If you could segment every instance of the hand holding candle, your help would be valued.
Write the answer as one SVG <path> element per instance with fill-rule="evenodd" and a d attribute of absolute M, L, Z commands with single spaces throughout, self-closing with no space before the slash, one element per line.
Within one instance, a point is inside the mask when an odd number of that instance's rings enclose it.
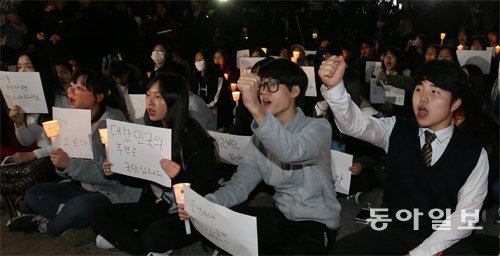
<path fill-rule="evenodd" d="M 59 128 L 59 124 L 58 120 L 53 120 L 51 121 L 47 121 L 42 123 L 44 130 L 47 136 L 51 138 L 52 145 L 55 150 L 56 146 L 55 148 L 55 142 L 57 135 L 58 137 L 60 133 Z"/>
<path fill-rule="evenodd" d="M 190 183 L 177 183 L 172 186 L 174 190 L 175 198 L 177 204 L 185 204 L 184 201 L 184 188 L 186 187 L 190 187 Z M 191 234 L 190 224 L 188 219 L 186 219 L 185 221 L 184 219 L 186 234 Z"/>
<path fill-rule="evenodd" d="M 235 83 L 231 83 L 230 86 L 232 92 L 236 91 L 237 87 L 237 84 Z"/>

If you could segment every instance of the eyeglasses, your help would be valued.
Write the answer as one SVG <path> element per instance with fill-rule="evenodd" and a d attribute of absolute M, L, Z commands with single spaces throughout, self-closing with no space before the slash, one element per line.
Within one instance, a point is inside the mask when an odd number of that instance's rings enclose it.
<path fill-rule="evenodd" d="M 70 93 L 77 95 L 78 95 L 82 92 L 87 92 L 91 91 L 86 89 L 70 86 L 67 87 L 67 92 Z"/>
<path fill-rule="evenodd" d="M 260 82 L 258 90 L 258 94 L 262 94 L 265 88 L 267 88 L 267 91 L 270 93 L 274 93 L 278 91 L 279 87 L 280 81 L 276 79 L 268 78 L 270 79 L 264 79 Z"/>

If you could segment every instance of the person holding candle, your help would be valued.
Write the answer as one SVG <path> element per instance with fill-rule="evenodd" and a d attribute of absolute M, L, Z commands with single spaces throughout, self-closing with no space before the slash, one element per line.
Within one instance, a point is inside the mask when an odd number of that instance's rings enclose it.
<path fill-rule="evenodd" d="M 57 148 L 50 154 L 50 158 L 60 175 L 67 177 L 71 181 L 62 183 L 43 183 L 32 186 L 25 192 L 25 202 L 37 215 L 25 215 L 12 220 L 8 228 L 13 231 L 36 232 L 45 233 L 52 236 L 60 236 L 65 240 L 74 244 L 85 242 L 92 238 L 93 232 L 89 229 L 83 229 L 89 226 L 91 215 L 98 207 L 114 203 L 135 202 L 139 199 L 141 190 L 123 185 L 115 180 L 105 177 L 101 166 L 106 157 L 105 149 L 101 143 L 98 128 L 106 128 L 106 119 L 125 121 L 125 115 L 120 111 L 107 106 L 109 87 L 103 75 L 98 72 L 80 70 L 73 75 L 70 86 L 67 91 L 71 108 L 80 109 L 89 109 L 91 113 L 91 125 L 92 131 L 91 138 L 93 159 L 71 158 L 62 148 Z"/>
<path fill-rule="evenodd" d="M 259 253 L 264 255 L 269 254 L 302 254 L 325 254 L 325 233 L 327 233 L 330 247 L 335 239 L 335 230 L 339 227 L 341 207 L 336 197 L 331 169 L 330 145 L 331 127 L 327 120 L 306 117 L 298 105 L 304 97 L 308 82 L 306 74 L 300 67 L 289 60 L 277 59 L 262 66 L 257 74 L 248 74 L 241 77 L 238 84 L 244 104 L 254 119 L 250 127 L 254 133 L 244 158 L 238 167 L 236 172 L 226 184 L 215 192 L 205 196 L 208 200 L 226 207 L 230 207 L 239 212 L 257 217 L 257 226 Z M 274 188 L 275 192 L 273 197 L 276 207 L 251 207 L 242 204 L 261 181 L 263 181 Z M 182 219 L 189 218 L 187 211 L 181 205 L 178 212 Z"/>
<path fill-rule="evenodd" d="M 115 204 L 103 207 L 93 214 L 92 225 L 95 231 L 99 234 L 96 241 L 98 247 L 103 248 L 115 247 L 132 255 L 145 254 L 149 252 L 160 253 L 186 246 L 198 241 L 200 236 L 193 227 L 190 235 L 186 234 L 185 226 L 176 213 L 177 207 L 172 188 L 164 187 L 155 183 L 111 173 L 112 162 L 103 162 L 104 174 L 109 177 L 127 183 L 133 183 L 144 188 L 141 199 L 138 203 Z M 175 75 L 162 75 L 152 81 L 146 95 L 146 111 L 144 119 L 146 125 L 172 129 L 172 159 L 158 159 L 164 172 L 172 179 L 172 185 L 180 183 L 190 183 L 190 187 L 199 194 L 204 195 L 217 189 L 216 166 L 218 162 L 216 142 L 198 123 L 188 115 L 188 90 L 185 80 Z"/>

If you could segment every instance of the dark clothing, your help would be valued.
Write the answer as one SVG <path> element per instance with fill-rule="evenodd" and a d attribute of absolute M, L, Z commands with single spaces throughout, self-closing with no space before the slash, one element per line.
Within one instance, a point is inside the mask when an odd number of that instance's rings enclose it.
<path fill-rule="evenodd" d="M 356 232 L 341 239 L 334 245 L 332 255 L 404 255 L 417 246 L 424 240 L 431 235 L 430 231 L 417 230 L 409 232 L 407 226 L 393 225 L 389 225 L 388 228 L 382 231 L 377 231 L 368 226 L 360 231 Z M 458 242 L 444 251 L 444 255 L 497 255 L 499 246 L 498 238 L 493 236 L 473 234 L 466 238 L 462 239 Z"/>
<path fill-rule="evenodd" d="M 277 208 L 271 207 L 250 207 L 239 205 L 232 208 L 233 211 L 257 217 L 257 227 L 259 254 L 262 255 L 321 255 L 325 254 L 325 231 L 328 235 L 333 234 L 329 239 L 332 243 L 335 241 L 336 231 L 329 230 L 324 223 L 313 221 L 292 221 L 286 218 Z"/>
<path fill-rule="evenodd" d="M 96 232 L 112 243 L 119 249 L 134 255 L 152 252 L 163 253 L 169 250 L 180 248 L 191 244 L 199 240 L 199 235 L 193 227 L 191 235 L 186 235 L 184 225 L 177 214 L 168 212 L 169 206 L 163 203 L 153 203 L 149 183 L 147 183 L 147 189 L 144 190 L 140 203 L 126 204 L 117 204 L 104 207 L 95 212 L 91 223 Z M 173 160 L 181 164 L 181 170 L 177 176 L 172 179 L 172 184 L 187 182 L 191 183 L 191 188 L 202 196 L 217 189 L 215 148 L 214 140 L 194 120 L 190 120 L 183 137 L 182 154 L 182 160 Z M 170 187 L 164 190 L 171 191 Z"/>
<path fill-rule="evenodd" d="M 231 125 L 233 122 L 233 110 L 235 106 L 235 102 L 233 100 L 228 82 L 224 78 L 220 69 L 214 68 L 205 72 L 207 72 L 203 77 L 199 71 L 195 72 L 192 85 L 192 91 L 200 96 L 207 104 L 210 109 L 216 110 L 217 122 L 217 128 L 225 127 Z"/>
<path fill-rule="evenodd" d="M 449 209 L 453 212 L 457 204 L 457 196 L 459 191 L 476 165 L 482 149 L 481 145 L 468 136 L 460 129 L 456 127 L 444 153 L 435 164 L 429 167 L 424 166 L 418 134 L 419 124 L 414 120 L 397 117 L 396 124 L 390 136 L 387 165 L 388 174 L 385 187 L 383 208 L 389 208 L 389 216 L 395 216 L 396 210 L 407 209 L 411 211 L 415 208 L 424 213 L 419 220 L 420 228 L 431 229 L 431 220 L 427 214 L 432 209 Z"/>
<path fill-rule="evenodd" d="M 184 223 L 179 218 L 178 214 L 168 214 L 165 208 L 161 204 L 157 204 L 153 202 L 142 202 L 140 203 L 116 204 L 101 208 L 96 211 L 93 218 L 92 225 L 97 233 L 104 237 L 108 241 L 113 244 L 119 249 L 124 251 L 132 255 L 145 255 L 151 252 L 163 253 L 170 250 L 184 247 L 194 243 L 201 237 L 194 227 L 191 227 L 191 235 L 186 235 Z"/>

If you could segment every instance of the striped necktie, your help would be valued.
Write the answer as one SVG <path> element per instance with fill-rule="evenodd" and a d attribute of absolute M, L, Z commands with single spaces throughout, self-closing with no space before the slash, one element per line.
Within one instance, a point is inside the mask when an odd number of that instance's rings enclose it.
<path fill-rule="evenodd" d="M 432 157 L 432 149 L 431 144 L 436 138 L 436 134 L 428 131 L 425 131 L 425 143 L 423 147 L 422 148 L 422 154 L 424 161 L 426 167 L 429 167 L 431 165 Z"/>

